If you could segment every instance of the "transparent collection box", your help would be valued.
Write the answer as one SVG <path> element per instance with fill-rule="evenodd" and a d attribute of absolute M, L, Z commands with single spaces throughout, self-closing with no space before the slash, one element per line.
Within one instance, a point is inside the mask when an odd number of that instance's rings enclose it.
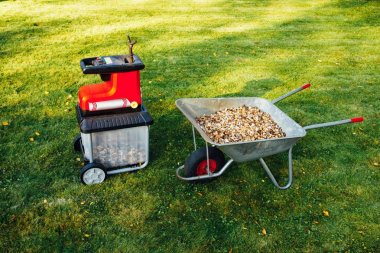
<path fill-rule="evenodd" d="M 84 157 L 91 162 L 99 163 L 108 168 L 116 167 L 137 166 L 142 166 L 148 162 L 149 150 L 149 137 L 148 126 L 137 126 L 139 127 L 124 128 L 120 129 L 103 131 L 90 133 L 81 133 L 82 143 L 84 151 Z"/>

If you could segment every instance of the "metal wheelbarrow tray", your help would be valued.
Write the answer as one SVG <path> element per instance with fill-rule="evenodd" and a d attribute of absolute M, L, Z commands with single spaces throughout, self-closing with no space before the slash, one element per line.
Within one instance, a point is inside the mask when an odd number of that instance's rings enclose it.
<path fill-rule="evenodd" d="M 311 84 L 306 84 L 274 100 L 270 101 L 262 98 L 254 97 L 213 98 L 185 98 L 176 100 L 176 106 L 192 124 L 193 132 L 193 138 L 195 151 L 188 159 L 193 160 L 197 163 L 194 168 L 194 175 L 188 176 L 183 176 L 181 171 L 185 169 L 186 164 L 178 168 L 176 172 L 178 178 L 187 181 L 203 181 L 220 176 L 230 165 L 233 161 L 240 162 L 245 162 L 259 159 L 262 166 L 275 186 L 280 189 L 286 189 L 291 186 L 293 177 L 292 172 L 292 149 L 298 140 L 306 135 L 306 130 L 343 124 L 359 122 L 363 121 L 362 117 L 312 125 L 304 127 L 301 126 L 277 107 L 275 103 L 300 91 L 309 87 Z M 207 135 L 196 121 L 196 118 L 204 115 L 208 115 L 227 108 L 236 108 L 244 105 L 249 106 L 256 106 L 261 110 L 269 114 L 272 118 L 282 129 L 285 133 L 286 137 L 243 142 L 227 143 L 222 144 L 213 142 Z M 265 157 L 279 153 L 288 151 L 288 180 L 286 185 L 280 186 L 263 159 Z M 202 151 L 197 151 L 194 128 L 198 132 L 205 141 L 207 147 Z M 218 167 L 215 161 L 221 160 L 220 156 L 221 152 L 214 149 L 218 149 L 231 158 L 226 163 L 222 162 L 217 162 L 224 165 Z M 214 153 L 215 158 L 210 158 L 210 151 Z M 209 143 L 213 147 L 210 150 Z M 191 156 L 194 155 L 194 160 Z"/>

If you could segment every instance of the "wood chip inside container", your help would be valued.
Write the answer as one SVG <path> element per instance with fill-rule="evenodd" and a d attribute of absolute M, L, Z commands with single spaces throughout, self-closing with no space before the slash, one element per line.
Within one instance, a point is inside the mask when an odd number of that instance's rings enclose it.
<path fill-rule="evenodd" d="M 251 107 L 243 105 L 243 106 L 236 108 L 229 108 L 218 111 L 210 115 L 206 115 L 196 118 L 196 121 L 204 131 L 214 142 L 222 144 L 224 143 L 241 142 L 285 137 L 286 135 L 281 128 L 271 117 L 268 113 L 262 111 L 257 107 Z"/>

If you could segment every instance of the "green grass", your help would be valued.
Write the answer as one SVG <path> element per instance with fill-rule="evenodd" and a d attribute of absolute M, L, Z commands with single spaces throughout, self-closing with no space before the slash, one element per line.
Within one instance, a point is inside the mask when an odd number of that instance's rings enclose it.
<path fill-rule="evenodd" d="M 181 1 L 170 3 L 162 1 L 47 1 L 0 1 L 0 121 L 10 123 L 0 128 L 0 250 L 7 252 L 76 251 L 167 252 L 378 252 L 380 245 L 380 171 L 379 135 L 380 79 L 380 3 L 374 0 L 296 1 Z M 294 185 L 287 191 L 277 190 L 270 182 L 257 161 L 235 164 L 219 179 L 207 184 L 193 185 L 177 180 L 175 170 L 192 151 L 191 126 L 175 107 L 174 100 L 184 97 L 256 96 L 272 99 L 309 81 L 313 84 L 310 92 L 302 92 L 277 104 L 290 116 L 302 125 L 362 116 L 366 119 L 365 123 L 310 131 L 294 148 Z M 99 82 L 99 77 L 80 73 L 79 60 L 86 57 L 127 53 L 126 32 L 139 41 L 134 50 L 147 66 L 142 72 L 142 87 L 145 104 L 156 122 L 150 129 L 150 165 L 140 172 L 113 176 L 101 185 L 84 186 L 79 183 L 79 154 L 73 152 L 71 142 L 79 130 L 75 117 L 76 93 L 81 85 Z M 266 160 L 274 168 L 278 177 L 286 177 L 286 155 L 277 155 Z M 323 216 L 324 209 L 330 213 L 328 217 Z"/>

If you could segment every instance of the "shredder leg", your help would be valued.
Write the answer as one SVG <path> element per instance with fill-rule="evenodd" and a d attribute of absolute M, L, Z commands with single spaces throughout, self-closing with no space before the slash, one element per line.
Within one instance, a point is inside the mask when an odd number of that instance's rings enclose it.
<path fill-rule="evenodd" d="M 273 184 L 278 188 L 282 190 L 288 189 L 291 186 L 293 178 L 292 169 L 292 148 L 293 148 L 292 146 L 289 150 L 288 155 L 288 183 L 284 186 L 280 186 L 265 162 L 262 158 L 259 158 L 259 160 L 262 166 L 266 172 Z"/>

